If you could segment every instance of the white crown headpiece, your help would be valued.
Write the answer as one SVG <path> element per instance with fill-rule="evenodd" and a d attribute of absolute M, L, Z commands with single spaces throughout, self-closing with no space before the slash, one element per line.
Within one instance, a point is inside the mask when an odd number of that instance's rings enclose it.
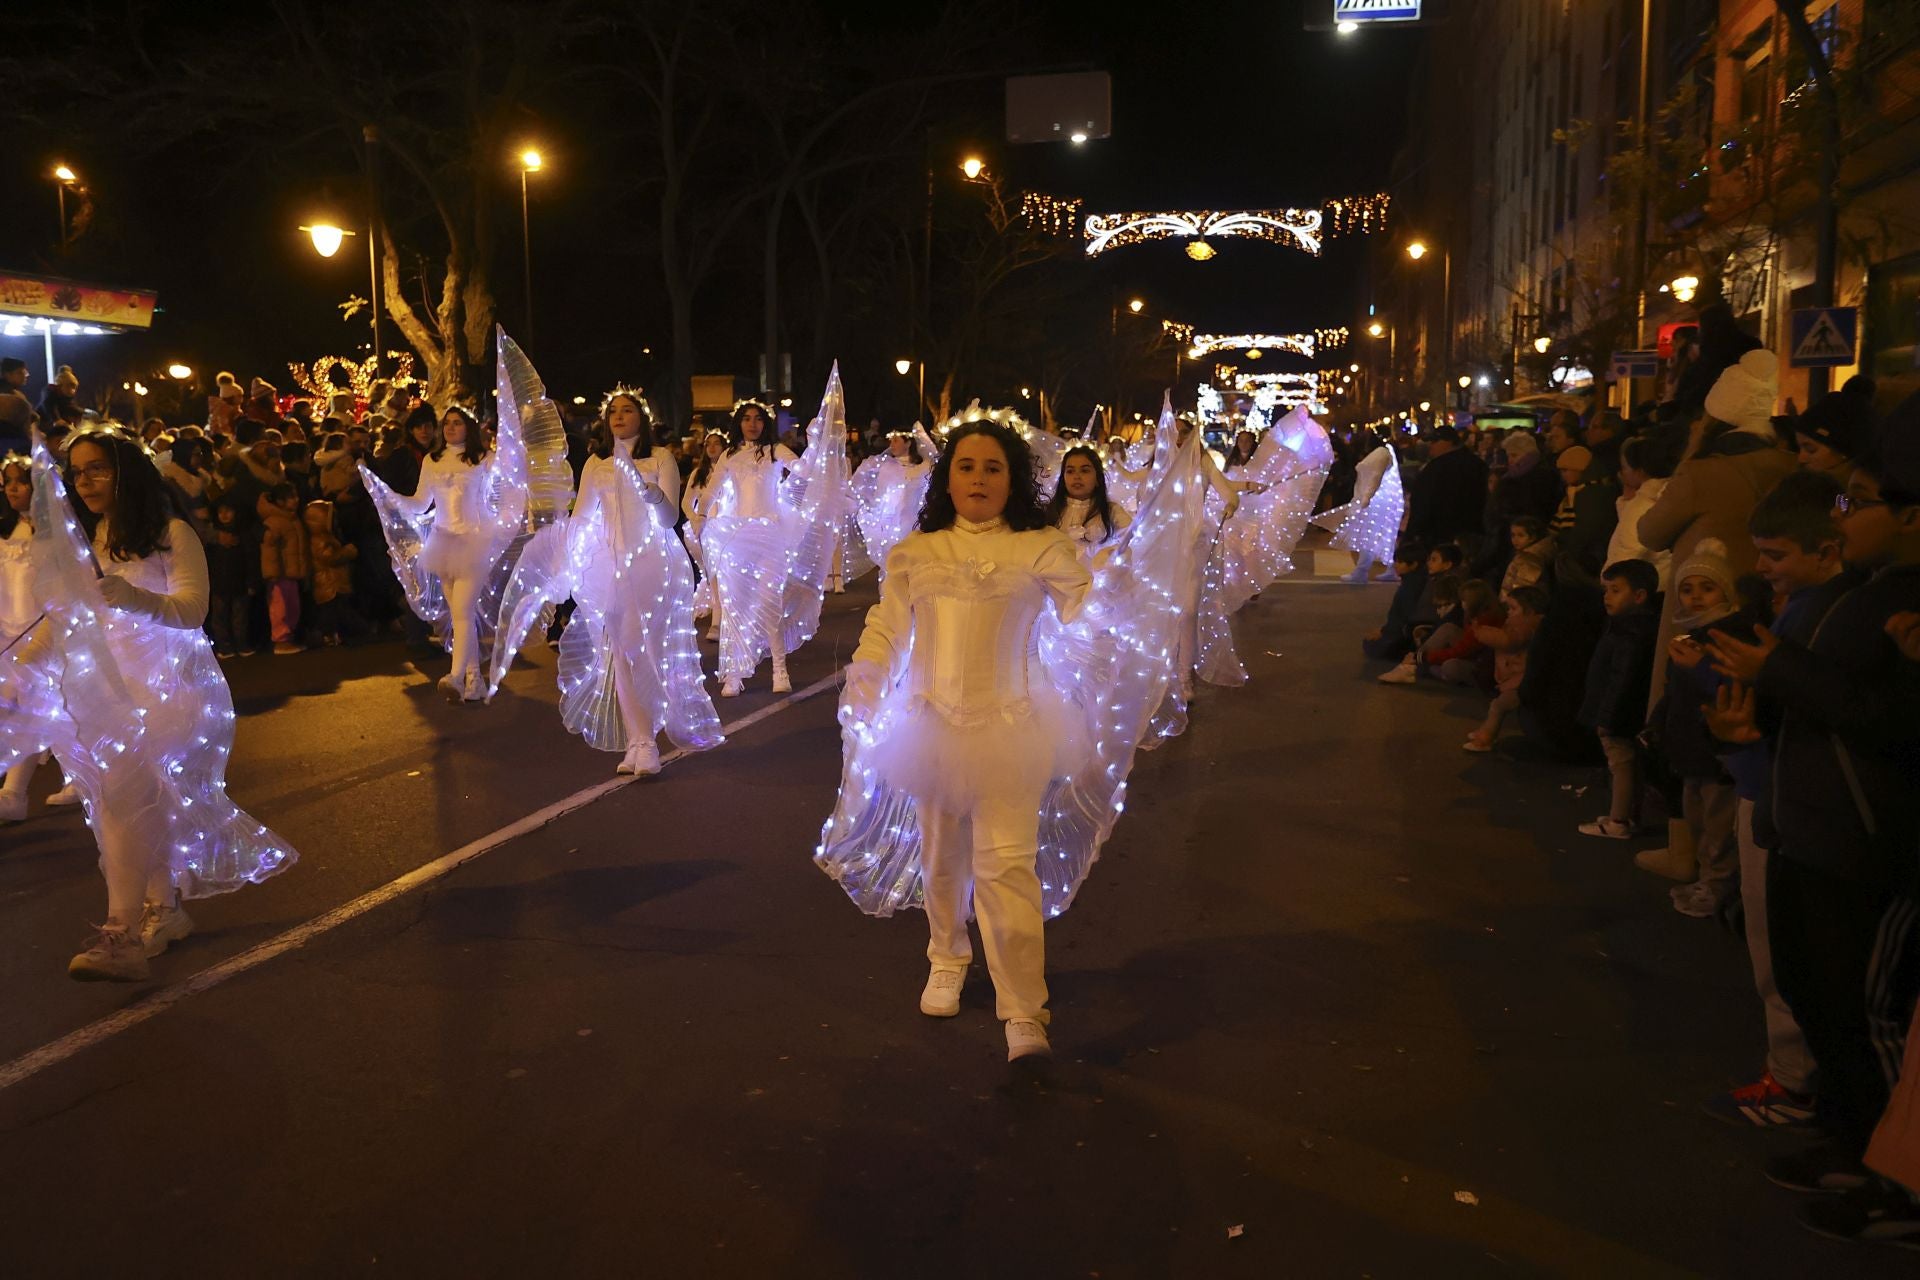
<path fill-rule="evenodd" d="M 604 420 L 614 399 L 621 396 L 629 397 L 638 403 L 650 423 L 656 423 L 657 419 L 641 388 L 620 383 L 604 395 L 599 408 L 599 417 Z"/>
<path fill-rule="evenodd" d="M 975 422 L 990 421 L 1013 429 L 1025 439 L 1030 439 L 1034 429 L 1018 412 L 1011 408 L 984 409 L 976 398 L 963 410 L 955 414 L 938 427 L 937 434 L 944 437 L 959 427 Z"/>

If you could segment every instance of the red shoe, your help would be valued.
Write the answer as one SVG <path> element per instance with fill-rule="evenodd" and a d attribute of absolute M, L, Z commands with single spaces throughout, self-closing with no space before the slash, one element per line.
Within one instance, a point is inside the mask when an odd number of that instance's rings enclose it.
<path fill-rule="evenodd" d="M 1785 1090 L 1769 1072 L 1764 1072 L 1757 1081 L 1711 1098 L 1701 1105 L 1707 1115 L 1733 1125 L 1767 1128 L 1791 1128 L 1809 1130 L 1816 1128 L 1813 1097 Z"/>

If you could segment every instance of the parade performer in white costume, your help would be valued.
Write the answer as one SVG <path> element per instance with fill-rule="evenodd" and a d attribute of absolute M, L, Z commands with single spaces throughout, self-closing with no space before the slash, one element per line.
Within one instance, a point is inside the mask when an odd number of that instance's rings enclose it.
<path fill-rule="evenodd" d="M 1354 497 L 1348 504 L 1320 514 L 1311 522 L 1333 533 L 1333 546 L 1353 551 L 1357 558 L 1356 568 L 1345 580 L 1352 583 L 1367 583 L 1374 563 L 1390 568 L 1404 514 L 1405 501 L 1396 452 L 1383 439 L 1357 464 Z"/>
<path fill-rule="evenodd" d="M 107 894 L 107 915 L 93 942 L 68 965 L 73 978 L 136 981 L 149 976 L 149 960 L 192 932 L 180 899 L 214 895 L 264 880 L 297 860 L 290 846 L 230 801 L 224 773 L 234 734 L 234 715 L 227 685 L 202 629 L 210 597 L 204 552 L 190 525 L 172 516 L 163 479 L 139 444 L 114 430 L 88 430 L 70 445 L 64 481 L 42 441 L 35 439 L 32 519 L 35 590 L 45 612 L 0 660 L 0 768 L 53 748 L 80 793 L 99 847 Z"/>
<path fill-rule="evenodd" d="M 566 522 L 549 526 L 526 544 L 502 599 L 488 696 L 497 689 L 520 642 L 547 605 L 572 597 L 578 608 L 560 643 L 558 680 L 563 723 L 594 747 L 623 755 L 616 773 L 650 776 L 662 768 L 656 738 L 663 731 L 683 750 L 704 750 L 723 742 L 719 721 L 704 685 L 693 618 L 694 572 L 674 532 L 680 477 L 670 449 L 653 445 L 653 413 L 639 391 L 622 387 L 606 396 L 572 514 Z M 502 419 L 516 415 L 523 424 L 557 411 L 536 380 L 513 379 L 511 396 L 501 397 Z"/>
<path fill-rule="evenodd" d="M 5 500 L 0 501 L 0 652 L 11 648 L 40 617 L 42 612 L 34 589 L 31 550 L 33 535 L 31 512 L 33 489 L 29 458 L 9 454 L 0 460 L 0 486 Z M 5 774 L 5 783 L 0 788 L 0 823 L 21 821 L 28 815 L 31 783 L 39 765 L 47 758 L 42 752 L 17 761 Z"/>
<path fill-rule="evenodd" d="M 757 401 L 744 401 L 735 412 L 736 441 L 720 468 L 701 541 L 716 579 L 721 602 L 719 670 L 722 697 L 737 696 L 763 660 L 771 655 L 774 693 L 791 691 L 785 656 L 810 639 L 817 628 L 835 544 L 843 532 L 852 510 L 845 450 L 844 399 L 836 363 L 831 373 L 819 415 L 810 423 L 804 460 L 775 440 L 772 411 Z"/>
<path fill-rule="evenodd" d="M 917 421 L 910 432 L 889 432 L 887 451 L 863 461 L 852 476 L 852 490 L 858 527 L 868 557 L 879 566 L 884 579 L 886 560 L 893 547 L 913 530 L 925 498 L 929 476 L 939 449 Z"/>
<path fill-rule="evenodd" d="M 1098 453 L 1091 445 L 1081 444 L 1069 448 L 1063 457 L 1060 479 L 1046 508 L 1049 523 L 1073 540 L 1082 559 L 1091 563 L 1110 540 L 1129 524 L 1132 517 L 1125 507 L 1108 496 L 1104 468 Z"/>
<path fill-rule="evenodd" d="M 701 575 L 695 599 L 695 617 L 709 617 L 708 640 L 717 640 L 719 633 L 719 598 L 714 576 L 707 562 L 702 537 L 715 487 L 718 468 L 727 453 L 728 437 L 724 432 L 710 431 L 704 437 L 700 457 L 687 477 L 682 491 L 681 508 L 685 516 L 684 541 Z"/>
<path fill-rule="evenodd" d="M 519 422 L 503 415 L 491 450 L 476 418 L 457 404 L 443 411 L 436 446 L 424 462 L 415 496 L 398 495 L 361 463 L 361 478 L 381 517 L 395 571 L 417 616 L 440 626 L 452 659 L 450 673 L 438 683 L 450 700 L 473 702 L 486 698 L 492 657 L 480 629 L 497 616 L 499 601 L 522 546 L 531 535 L 564 516 L 573 493 L 573 476 L 566 460 L 566 438 L 557 413 L 530 421 L 524 436 Z M 516 345 L 497 326 L 501 401 L 511 395 L 506 368 L 527 363 Z"/>
<path fill-rule="evenodd" d="M 900 542 L 848 673 L 841 713 L 847 752 L 838 804 L 822 833 L 815 861 L 871 915 L 924 904 L 929 916 L 931 969 L 919 1005 L 930 1017 L 955 1015 L 970 953 L 966 925 L 970 884 L 1011 1059 L 1048 1051 L 1042 921 L 1068 908 L 1123 807 L 1127 773 L 1171 678 L 1166 660 L 1182 573 L 1191 573 L 1182 531 L 1199 513 L 1200 491 L 1170 483 L 1171 467 L 1157 467 L 1147 508 L 1114 541 L 1110 560 L 1091 577 L 1069 538 L 1044 524 L 1029 450 L 1005 410 L 988 415 L 975 407 L 952 422 L 917 533 Z"/>

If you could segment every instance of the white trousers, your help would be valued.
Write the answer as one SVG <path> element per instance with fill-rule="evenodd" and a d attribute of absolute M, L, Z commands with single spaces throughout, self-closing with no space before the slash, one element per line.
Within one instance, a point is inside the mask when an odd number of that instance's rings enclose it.
<path fill-rule="evenodd" d="M 1027 1019 L 1047 1023 L 1042 900 L 1036 865 L 1040 798 L 1029 802 L 986 802 L 967 814 L 921 808 L 923 893 L 930 930 L 928 960 L 935 969 L 964 970 L 973 958 L 967 922 L 969 899 L 978 922 L 996 995 L 997 1016 L 1002 1020 Z"/>

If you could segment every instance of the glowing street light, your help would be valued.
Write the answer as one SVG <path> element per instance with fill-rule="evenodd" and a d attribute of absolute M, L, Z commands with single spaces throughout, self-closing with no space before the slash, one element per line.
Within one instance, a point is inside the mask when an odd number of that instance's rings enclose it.
<path fill-rule="evenodd" d="M 1407 256 L 1411 259 L 1417 261 L 1423 258 L 1428 253 L 1428 248 L 1421 240 L 1414 240 L 1407 245 L 1406 250 Z"/>
<path fill-rule="evenodd" d="M 1022 387 L 1020 390 L 1020 394 L 1023 399 L 1031 399 L 1031 391 L 1029 387 Z"/>
<path fill-rule="evenodd" d="M 978 180 L 985 168 L 985 162 L 977 156 L 968 156 L 963 161 L 960 167 L 963 174 L 968 181 Z"/>
<path fill-rule="evenodd" d="M 192 376 L 192 369 L 183 363 L 175 362 L 167 366 L 167 374 L 174 379 L 184 381 Z"/>
<path fill-rule="evenodd" d="M 332 258 L 339 250 L 345 237 L 356 233 L 327 222 L 317 222 L 310 225 L 303 225 L 298 229 L 308 234 L 315 251 L 323 258 Z"/>
<path fill-rule="evenodd" d="M 1700 285 L 1700 281 L 1696 276 L 1686 275 L 1673 279 L 1670 284 L 1672 294 L 1679 302 L 1688 303 L 1693 299 Z"/>
<path fill-rule="evenodd" d="M 1424 401 L 1419 402 L 1419 410 L 1424 413 L 1431 410 L 1431 401 Z"/>
<path fill-rule="evenodd" d="M 1139 314 L 1144 310 L 1145 304 L 1144 300 L 1137 298 L 1129 300 L 1128 307 L 1133 314 Z"/>
<path fill-rule="evenodd" d="M 1360 365 L 1356 362 L 1349 365 L 1349 373 L 1358 373 L 1360 369 Z"/>
<path fill-rule="evenodd" d="M 899 375 L 904 376 L 908 374 L 913 365 L 913 361 L 909 359 L 904 358 L 895 360 L 894 367 Z"/>
<path fill-rule="evenodd" d="M 543 166 L 543 157 L 537 148 L 527 147 L 519 153 L 523 232 L 523 272 L 525 296 L 525 338 L 528 343 L 532 342 L 534 330 L 530 243 L 530 223 L 528 189 L 528 175 L 541 170 Z"/>
<path fill-rule="evenodd" d="M 78 182 L 77 174 L 68 166 L 63 163 L 55 166 L 53 170 L 53 175 L 61 184 L 72 185 Z"/>
<path fill-rule="evenodd" d="M 1547 353 L 1551 347 L 1552 343 L 1551 337 L 1547 335 L 1541 335 L 1534 340 L 1533 345 L 1536 352 L 1543 355 Z"/>
<path fill-rule="evenodd" d="M 543 167 L 543 157 L 537 149 L 527 148 L 520 153 L 519 158 L 523 172 L 537 172 Z"/>
<path fill-rule="evenodd" d="M 1377 338 L 1382 336 L 1385 332 L 1385 328 L 1383 324 L 1377 320 L 1370 322 L 1367 327 L 1367 331 L 1370 336 Z"/>
<path fill-rule="evenodd" d="M 1472 380 L 1470 376 L 1463 374 L 1457 380 L 1458 386 L 1464 389 L 1471 385 Z"/>

